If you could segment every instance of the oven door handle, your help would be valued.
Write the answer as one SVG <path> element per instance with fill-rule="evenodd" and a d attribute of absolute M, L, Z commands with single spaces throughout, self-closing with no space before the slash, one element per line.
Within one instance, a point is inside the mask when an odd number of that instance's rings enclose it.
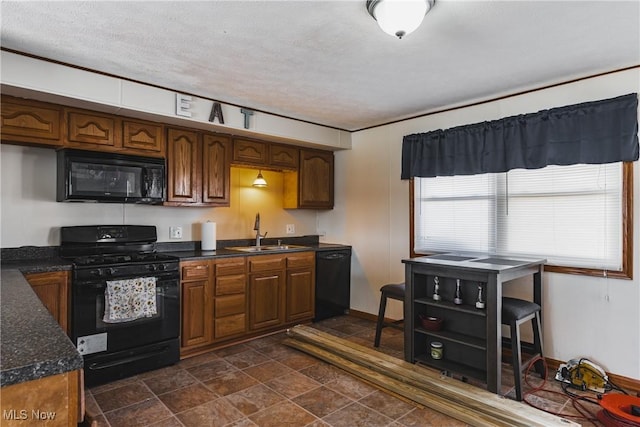
<path fill-rule="evenodd" d="M 169 346 L 164 346 L 161 348 L 153 351 L 113 361 L 100 363 L 100 362 L 93 363 L 88 366 L 89 369 L 95 371 L 121 365 L 140 360 L 142 360 L 154 357 L 169 350 Z"/>

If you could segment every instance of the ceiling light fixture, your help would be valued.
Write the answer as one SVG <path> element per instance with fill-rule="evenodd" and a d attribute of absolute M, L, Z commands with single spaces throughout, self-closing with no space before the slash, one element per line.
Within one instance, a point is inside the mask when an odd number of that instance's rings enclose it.
<path fill-rule="evenodd" d="M 252 186 L 257 187 L 267 187 L 267 183 L 262 174 L 261 175 L 261 170 L 260 170 L 256 178 L 253 182 Z"/>
<path fill-rule="evenodd" d="M 396 36 L 400 39 L 417 29 L 420 25 L 424 17 L 434 5 L 435 0 L 367 0 L 366 5 L 369 14 L 375 19 L 382 30 L 388 34 Z"/>

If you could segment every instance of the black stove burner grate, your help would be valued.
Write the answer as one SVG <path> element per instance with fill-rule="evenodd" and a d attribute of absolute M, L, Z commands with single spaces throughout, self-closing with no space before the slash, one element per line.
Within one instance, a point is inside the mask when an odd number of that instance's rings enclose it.
<path fill-rule="evenodd" d="M 147 263 L 168 261 L 176 259 L 175 257 L 153 252 L 155 253 L 132 253 L 95 255 L 81 256 L 73 259 L 75 265 L 78 267 L 92 267 L 105 265 L 124 264 L 147 262 Z"/>

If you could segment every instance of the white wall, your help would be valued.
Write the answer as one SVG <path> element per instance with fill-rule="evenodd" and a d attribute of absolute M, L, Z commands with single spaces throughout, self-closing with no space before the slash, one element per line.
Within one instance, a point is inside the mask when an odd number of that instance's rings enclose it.
<path fill-rule="evenodd" d="M 231 206 L 210 208 L 196 207 L 171 207 L 127 204 L 67 203 L 56 202 L 56 152 L 52 149 L 24 147 L 2 144 L 0 148 L 1 182 L 0 187 L 1 223 L 0 246 L 5 248 L 29 245 L 38 246 L 59 245 L 59 226 L 106 224 L 128 224 L 157 225 L 159 241 L 177 241 L 169 239 L 169 226 L 183 226 L 183 241 L 200 240 L 200 223 L 210 220 L 217 223 L 217 236 L 218 240 L 256 237 L 253 230 L 255 215 L 259 211 L 261 215 L 261 232 L 268 231 L 268 237 L 286 236 L 286 224 L 294 224 L 296 233 L 292 237 L 317 233 L 317 213 L 312 210 L 286 210 L 282 209 L 283 176 L 280 172 L 262 171 L 269 187 L 261 189 L 250 186 L 257 174 L 257 170 L 232 168 L 231 179 Z"/>
<path fill-rule="evenodd" d="M 352 150 L 336 153 L 336 210 L 319 214 L 319 229 L 327 231 L 327 240 L 345 241 L 352 245 L 354 255 L 352 279 L 351 307 L 356 310 L 377 314 L 380 286 L 386 283 L 404 281 L 404 269 L 401 260 L 409 256 L 409 183 L 400 180 L 401 144 L 404 135 L 467 124 L 576 103 L 597 100 L 640 91 L 640 70 L 630 70 L 480 105 L 432 115 L 352 134 Z M 640 201 L 639 166 L 636 161 L 634 175 L 634 280 L 621 280 L 548 273 L 544 274 L 544 338 L 546 356 L 565 361 L 575 357 L 587 357 L 605 367 L 607 371 L 636 379 L 640 378 L 640 280 L 638 256 L 640 252 Z M 505 294 L 521 296 L 528 286 L 524 283 L 517 283 L 505 290 Z M 391 317 L 402 318 L 401 305 L 394 302 L 387 313 Z"/>

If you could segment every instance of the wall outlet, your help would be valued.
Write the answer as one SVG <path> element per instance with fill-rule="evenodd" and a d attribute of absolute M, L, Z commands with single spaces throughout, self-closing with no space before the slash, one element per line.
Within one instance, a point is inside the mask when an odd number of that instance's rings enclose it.
<path fill-rule="evenodd" d="M 286 234 L 294 234 L 295 232 L 295 225 L 293 224 L 287 224 L 286 227 Z"/>
<path fill-rule="evenodd" d="M 182 231 L 182 227 L 176 226 L 171 226 L 169 231 L 171 240 L 172 239 L 182 239 L 183 237 Z"/>

